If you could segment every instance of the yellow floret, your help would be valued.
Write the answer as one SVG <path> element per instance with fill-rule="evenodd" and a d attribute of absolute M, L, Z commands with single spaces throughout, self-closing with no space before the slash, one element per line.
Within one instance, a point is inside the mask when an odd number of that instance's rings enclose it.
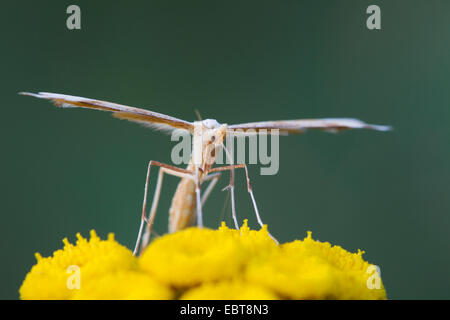
<path fill-rule="evenodd" d="M 173 298 L 173 293 L 171 289 L 156 281 L 149 275 L 141 271 L 135 271 L 125 270 L 112 273 L 108 273 L 100 277 L 95 281 L 91 281 L 83 285 L 80 290 L 75 291 L 75 293 L 71 299 L 84 300 L 165 300 Z"/>
<path fill-rule="evenodd" d="M 246 282 L 241 279 L 237 280 L 229 281 L 223 281 L 210 283 L 206 283 L 198 287 L 195 287 L 187 291 L 181 296 L 180 300 L 274 300 L 280 298 L 274 294 L 274 292 L 260 285 L 250 283 Z"/>
<path fill-rule="evenodd" d="M 374 274 L 368 273 L 370 264 L 362 259 L 362 252 L 351 253 L 338 246 L 332 247 L 329 243 L 312 240 L 310 231 L 307 237 L 302 241 L 297 240 L 283 245 L 264 263 L 250 263 L 246 271 L 246 280 L 263 285 L 285 298 L 294 299 L 386 299 L 386 294 L 380 278 L 380 287 L 368 286 L 368 280 Z"/>
<path fill-rule="evenodd" d="M 95 280 L 102 275 L 120 270 L 137 268 L 137 260 L 132 254 L 130 250 L 115 241 L 113 234 L 109 235 L 107 240 L 102 240 L 96 235 L 95 231 L 91 231 L 89 242 L 78 233 L 76 245 L 69 243 L 67 239 L 63 240 L 64 244 L 64 248 L 54 252 L 53 257 L 44 258 L 40 254 L 36 254 L 37 263 L 28 274 L 20 289 L 20 295 L 21 299 L 68 299 L 81 287 Z"/>
<path fill-rule="evenodd" d="M 266 224 L 259 230 L 251 230 L 248 226 L 248 222 L 246 218 L 243 224 L 239 230 L 235 229 L 229 229 L 223 221 L 219 230 L 220 233 L 229 237 L 233 237 L 237 240 L 244 246 L 246 253 L 247 258 L 254 259 L 259 259 L 264 258 L 275 250 L 278 250 L 278 245 L 275 240 L 271 238 L 270 234 L 268 232 Z"/>
<path fill-rule="evenodd" d="M 190 228 L 185 230 L 171 234 L 166 235 L 155 240 L 146 250 L 140 258 L 140 267 L 153 275 L 159 280 L 172 286 L 180 288 L 197 285 L 203 282 L 230 279 L 240 273 L 246 262 L 246 252 L 242 244 L 237 237 L 216 230 L 206 229 Z"/>

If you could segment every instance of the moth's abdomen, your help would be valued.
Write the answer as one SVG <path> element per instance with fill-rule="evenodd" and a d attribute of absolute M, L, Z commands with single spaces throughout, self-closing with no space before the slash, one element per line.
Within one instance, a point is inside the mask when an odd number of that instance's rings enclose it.
<path fill-rule="evenodd" d="M 196 201 L 195 184 L 192 179 L 186 178 L 182 178 L 180 182 L 177 187 L 175 194 L 172 201 L 171 207 L 169 211 L 169 233 L 175 232 L 191 226 L 195 223 L 196 215 Z"/>

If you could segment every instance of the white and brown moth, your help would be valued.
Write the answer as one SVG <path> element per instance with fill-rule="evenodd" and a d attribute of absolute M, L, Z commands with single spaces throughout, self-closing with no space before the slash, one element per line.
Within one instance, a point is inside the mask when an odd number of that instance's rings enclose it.
<path fill-rule="evenodd" d="M 221 124 L 213 119 L 191 122 L 148 110 L 92 99 L 68 95 L 43 92 L 35 93 L 21 92 L 20 94 L 52 101 L 56 106 L 66 108 L 78 107 L 112 112 L 113 117 L 139 123 L 154 129 L 170 132 L 174 130 L 182 130 L 193 135 L 193 146 L 191 160 L 186 168 L 181 168 L 151 160 L 148 164 L 145 187 L 141 221 L 134 253 L 135 255 L 140 247 L 141 251 L 148 245 L 160 194 L 164 172 L 181 178 L 173 198 L 169 214 L 169 232 L 174 232 L 192 225 L 196 222 L 199 227 L 203 227 L 202 216 L 202 206 L 215 185 L 222 171 L 230 171 L 230 183 L 232 214 L 236 228 L 239 228 L 236 215 L 234 192 L 234 169 L 243 168 L 246 174 L 247 182 L 247 188 L 251 198 L 258 222 L 262 226 L 262 222 L 251 186 L 246 164 L 233 164 L 232 158 L 224 146 L 225 138 L 229 135 L 240 134 L 238 135 L 253 134 L 264 131 L 269 134 L 274 130 L 279 134 L 295 134 L 302 133 L 309 129 L 318 129 L 332 132 L 336 132 L 347 129 L 368 129 L 380 131 L 390 130 L 389 126 L 367 124 L 359 120 L 350 118 L 334 118 L 289 120 L 257 122 L 233 125 Z M 158 166 L 160 169 L 152 205 L 148 217 L 146 213 L 148 188 L 151 166 Z M 220 148 L 224 150 L 232 164 L 226 166 L 212 167 L 216 159 L 217 152 Z M 201 184 L 207 181 L 211 181 L 201 197 Z"/>

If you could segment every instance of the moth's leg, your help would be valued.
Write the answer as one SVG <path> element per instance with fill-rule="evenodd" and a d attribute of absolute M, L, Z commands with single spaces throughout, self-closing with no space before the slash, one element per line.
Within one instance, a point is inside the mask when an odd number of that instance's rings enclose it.
<path fill-rule="evenodd" d="M 136 243 L 135 248 L 133 254 L 136 255 L 139 248 L 139 244 L 142 240 L 141 251 L 147 246 L 150 236 L 151 230 L 156 212 L 157 206 L 159 199 L 162 182 L 163 178 L 163 174 L 166 173 L 181 177 L 190 176 L 192 175 L 192 171 L 175 167 L 170 165 L 164 164 L 153 160 L 149 162 L 147 171 L 145 187 L 144 192 L 144 197 L 142 211 L 141 222 Z M 150 171 L 152 166 L 158 166 L 161 168 L 159 173 L 158 180 L 154 196 L 149 220 L 147 220 L 146 215 L 147 202 L 148 188 L 150 175 Z M 143 239 L 142 236 L 143 229 L 145 222 L 147 222 L 147 226 Z"/>
<path fill-rule="evenodd" d="M 227 171 L 232 171 L 233 169 L 244 168 L 245 170 L 247 182 L 247 189 L 250 195 L 253 205 L 257 219 L 257 220 L 261 227 L 263 227 L 264 223 L 263 223 L 261 218 L 259 212 L 255 199 L 252 189 L 248 173 L 248 170 L 246 164 L 237 164 L 239 165 L 234 165 L 218 167 L 210 169 L 210 172 Z M 232 192 L 232 207 L 234 207 L 234 195 Z M 278 244 L 278 242 L 269 232 L 269 234 L 273 240 L 275 240 Z M 238 226 L 237 229 L 239 229 Z M 234 189 L 234 184 L 233 187 Z M 236 220 L 235 223 L 236 225 Z"/>
<path fill-rule="evenodd" d="M 202 209 L 201 194 L 199 174 L 199 171 L 198 166 L 195 171 L 195 180 L 194 178 L 195 186 L 196 198 L 197 218 L 197 224 L 199 228 L 203 228 Z"/>
<path fill-rule="evenodd" d="M 145 249 L 149 242 L 155 217 L 159 199 L 162 183 L 163 178 L 163 174 L 165 173 L 182 178 L 188 177 L 192 179 L 192 175 L 189 170 L 182 169 L 172 166 L 167 165 L 163 164 L 165 165 L 160 169 L 160 173 L 158 178 L 157 187 L 156 187 L 149 218 L 147 222 L 146 230 L 143 237 L 141 247 L 141 251 Z"/>
<path fill-rule="evenodd" d="M 162 185 L 164 173 L 164 168 L 160 168 L 159 172 L 156 186 L 152 202 L 149 218 L 149 219 L 145 221 L 147 222 L 146 229 L 142 239 L 141 247 L 141 251 L 146 248 L 150 239 L 151 232 L 158 204 Z M 138 239 L 137 242 L 136 246 L 137 246 L 140 239 Z"/>
<path fill-rule="evenodd" d="M 231 194 L 232 216 L 235 226 L 236 229 L 239 229 L 239 225 L 237 219 L 236 211 L 235 207 L 234 186 L 234 169 L 240 167 L 240 165 L 231 165 L 229 166 L 225 166 L 213 168 L 209 170 L 209 172 L 230 171 L 230 182 L 228 186 L 223 189 L 224 190 L 229 189 Z"/>
<path fill-rule="evenodd" d="M 230 184 L 221 191 L 228 189 L 230 190 L 231 198 L 232 215 L 235 226 L 236 229 L 239 230 L 239 224 L 237 220 L 236 210 L 235 207 L 234 186 L 234 173 L 235 175 L 234 168 L 233 157 L 232 152 L 231 152 L 222 144 L 221 146 L 225 152 L 226 157 L 231 165 L 223 167 L 221 168 L 228 168 L 223 170 L 229 170 L 230 172 Z M 210 170 L 210 172 L 214 172 L 212 171 Z"/>
<path fill-rule="evenodd" d="M 230 190 L 231 195 L 232 213 L 233 220 L 234 220 L 235 227 L 238 231 L 240 229 L 239 224 L 237 220 L 237 216 L 235 206 L 234 186 L 234 178 L 232 179 L 230 179 L 230 184 L 227 188 L 231 189 Z"/>
<path fill-rule="evenodd" d="M 204 182 L 211 180 L 211 181 L 202 196 L 201 201 L 203 207 L 207 199 L 217 183 L 221 175 L 221 174 L 219 171 L 218 173 L 212 174 L 205 177 L 203 181 Z"/>

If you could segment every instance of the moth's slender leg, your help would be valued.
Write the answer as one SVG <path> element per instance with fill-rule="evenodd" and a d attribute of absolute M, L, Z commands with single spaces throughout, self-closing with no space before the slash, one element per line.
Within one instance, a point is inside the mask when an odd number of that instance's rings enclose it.
<path fill-rule="evenodd" d="M 237 164 L 239 165 L 226 166 L 218 167 L 210 169 L 210 172 L 214 172 L 230 170 L 241 168 L 244 168 L 245 170 L 247 182 L 247 189 L 250 195 L 253 205 L 257 219 L 257 220 L 261 227 L 263 227 L 264 223 L 263 223 L 261 218 L 259 212 L 255 199 L 252 189 L 248 173 L 248 170 L 246 164 Z M 275 240 L 278 244 L 278 242 L 269 232 L 269 234 L 273 240 Z M 232 201 L 232 205 L 234 204 Z M 233 193 L 232 196 L 233 198 Z"/>
<path fill-rule="evenodd" d="M 151 232 L 159 200 L 162 184 L 164 173 L 164 168 L 160 168 L 158 176 L 157 184 L 155 190 L 152 202 L 149 218 L 147 221 L 147 225 L 146 230 L 142 239 L 142 241 L 141 248 L 145 248 L 148 244 L 150 237 Z"/>
<path fill-rule="evenodd" d="M 219 227 L 224 220 L 225 214 L 225 213 L 227 206 L 227 204 L 230 198 L 230 193 L 227 193 L 226 196 L 225 200 L 224 200 L 220 215 L 218 222 Z"/>
<path fill-rule="evenodd" d="M 199 171 L 198 167 L 196 167 L 195 174 L 195 186 L 196 196 L 197 216 L 197 224 L 199 228 L 203 228 L 202 209 L 201 195 L 199 194 L 201 193 L 200 186 Z"/>
<path fill-rule="evenodd" d="M 146 179 L 146 181 L 144 189 L 144 196 L 142 212 L 140 225 L 137 239 L 133 253 L 133 255 L 136 255 L 139 245 L 142 235 L 143 229 L 146 219 L 146 206 L 147 200 L 148 186 L 150 174 L 151 165 L 153 164 L 153 161 L 150 161 L 148 165 Z"/>
<path fill-rule="evenodd" d="M 218 173 L 210 174 L 207 175 L 203 180 L 203 182 L 205 182 L 213 180 L 216 178 L 220 177 L 221 175 L 221 174 L 219 171 Z"/>
<path fill-rule="evenodd" d="M 221 175 L 221 173 L 219 172 L 214 174 L 209 175 L 203 180 L 204 182 L 207 181 L 212 180 L 203 194 L 201 201 L 203 207 L 208 197 L 217 183 Z"/>
<path fill-rule="evenodd" d="M 235 227 L 238 231 L 239 229 L 240 228 L 237 220 L 237 216 L 235 206 L 234 187 L 234 177 L 231 177 L 229 185 L 223 189 L 221 190 L 223 191 L 229 189 L 230 191 L 231 197 L 232 215 L 232 216 L 235 226 Z M 232 172 L 232 169 L 230 169 L 230 172 Z"/>
<path fill-rule="evenodd" d="M 224 191 L 228 189 L 230 190 L 231 197 L 232 215 L 233 220 L 235 225 L 235 228 L 239 230 L 240 228 L 237 220 L 237 216 L 235 206 L 234 187 L 234 168 L 233 166 L 229 166 L 232 168 L 224 169 L 225 170 L 230 170 L 230 184 L 221 190 Z"/>
<path fill-rule="evenodd" d="M 234 168 L 236 168 L 240 166 L 241 165 L 229 165 L 231 166 L 226 166 L 213 168 L 208 171 L 211 172 L 226 171 L 226 170 L 230 171 L 230 182 L 228 186 L 223 189 L 223 190 L 230 189 L 231 196 L 232 216 L 235 226 L 236 229 L 239 229 L 239 225 L 237 219 L 236 211 L 235 207 L 234 186 Z"/>
<path fill-rule="evenodd" d="M 235 228 L 239 230 L 239 224 L 237 220 L 236 210 L 235 207 L 234 186 L 234 169 L 233 156 L 227 148 L 222 144 L 222 147 L 225 152 L 226 156 L 230 162 L 232 164 L 225 170 L 230 170 L 230 181 L 229 185 L 225 188 L 222 190 L 230 189 L 231 197 L 232 212 L 232 216 L 235 226 Z M 210 172 L 214 172 L 212 171 L 210 170 Z"/>
<path fill-rule="evenodd" d="M 231 192 L 231 196 L 232 212 L 232 216 L 234 221 L 235 227 L 235 228 L 239 230 L 240 229 L 239 224 L 237 220 L 237 216 L 235 206 L 234 186 L 234 178 L 232 183 L 231 181 L 229 187 Z"/>
<path fill-rule="evenodd" d="M 239 230 L 239 225 L 237 219 L 236 211 L 235 207 L 234 186 L 234 169 L 237 168 L 241 167 L 241 165 L 231 165 L 229 166 L 225 166 L 213 168 L 209 170 L 209 172 L 230 171 L 230 182 L 228 186 L 223 189 L 223 190 L 230 189 L 231 196 L 232 216 L 235 226 L 235 228 Z"/>
<path fill-rule="evenodd" d="M 145 249 L 149 242 L 152 231 L 152 228 L 154 221 L 159 200 L 162 183 L 163 178 L 163 174 L 165 173 L 182 178 L 189 177 L 187 178 L 192 178 L 192 175 L 184 172 L 179 172 L 185 170 L 170 166 L 171 169 L 167 168 L 170 167 L 167 165 L 161 168 L 158 178 L 157 185 L 152 203 L 152 205 L 149 217 L 147 224 L 146 230 L 143 237 L 141 247 L 141 251 Z"/>
<path fill-rule="evenodd" d="M 162 174 L 165 172 L 177 176 L 183 177 L 192 175 L 192 171 L 175 167 L 170 165 L 165 164 L 155 161 L 151 160 L 148 165 L 147 171 L 146 180 L 144 191 L 144 197 L 142 211 L 141 222 L 135 247 L 133 254 L 136 255 L 141 241 L 143 229 L 145 222 L 148 222 L 146 234 L 151 232 L 151 226 L 153 223 L 153 221 L 148 221 L 146 218 L 146 213 L 147 201 L 148 189 L 150 174 L 151 166 L 158 166 L 165 170 L 164 171 L 160 170 L 160 175 L 158 179 L 158 184 L 156 188 L 155 194 L 154 201 L 158 202 L 159 196 L 162 180 Z M 152 208 L 153 216 L 151 214 L 151 218 L 153 219 L 156 211 L 156 205 L 152 204 Z M 149 237 L 144 235 L 144 238 Z M 148 238 L 147 241 L 148 244 Z"/>

